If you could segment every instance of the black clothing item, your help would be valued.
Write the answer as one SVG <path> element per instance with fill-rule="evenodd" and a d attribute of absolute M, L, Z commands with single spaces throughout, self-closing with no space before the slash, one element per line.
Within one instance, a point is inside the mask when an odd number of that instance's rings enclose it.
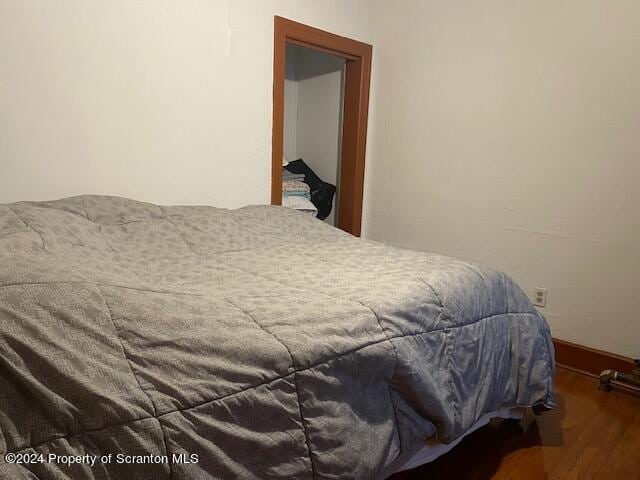
<path fill-rule="evenodd" d="M 310 188 L 311 202 L 315 205 L 318 210 L 317 218 L 323 220 L 331 213 L 333 203 L 333 199 L 336 192 L 336 187 L 321 180 L 316 174 L 301 158 L 288 164 L 284 168 L 290 172 L 305 175 L 304 181 Z"/>

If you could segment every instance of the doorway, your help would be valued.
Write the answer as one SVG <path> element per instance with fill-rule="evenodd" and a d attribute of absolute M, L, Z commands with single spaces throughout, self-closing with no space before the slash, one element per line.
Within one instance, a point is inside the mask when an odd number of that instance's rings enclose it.
<path fill-rule="evenodd" d="M 293 161 L 284 170 L 283 189 L 283 205 L 289 206 L 293 205 L 304 211 L 305 205 L 308 211 L 331 225 L 336 225 L 336 208 L 339 204 L 340 192 L 339 188 L 344 82 L 345 60 L 340 57 L 293 44 L 287 44 L 285 64 L 284 127 L 284 161 Z M 303 182 L 288 179 L 289 170 L 299 170 L 307 167 L 313 171 L 324 183 L 307 185 Z M 305 204 L 301 196 L 309 195 L 309 202 Z M 305 193 L 308 188 L 314 193 Z"/>
<path fill-rule="evenodd" d="M 308 156 L 311 167 L 322 172 L 330 183 L 335 178 L 337 193 L 329 222 L 356 236 L 360 236 L 361 224 L 368 107 L 372 46 L 276 16 L 274 20 L 274 77 L 273 100 L 272 175 L 272 204 L 281 205 L 283 196 L 283 158 L 294 156 L 303 151 Z M 301 118 L 297 119 L 296 128 L 303 130 L 303 136 L 298 135 L 292 139 L 291 126 L 291 108 L 287 114 L 285 95 L 291 103 L 291 81 L 314 80 L 306 86 L 306 96 L 312 95 L 314 90 L 332 88 L 331 99 L 325 106 L 337 116 L 333 122 L 325 122 L 322 127 L 309 123 L 301 124 L 305 117 L 310 118 L 309 112 L 305 113 L 297 105 L 296 112 L 301 112 Z M 339 87 L 340 105 L 335 104 L 335 85 L 339 80 Z M 296 60 L 300 60 L 301 67 L 295 72 Z M 305 97 L 304 102 L 313 105 L 313 101 Z M 300 150 L 296 148 L 297 139 L 301 140 Z M 327 129 L 336 133 L 327 134 Z M 285 144 L 285 129 L 288 133 Z"/>

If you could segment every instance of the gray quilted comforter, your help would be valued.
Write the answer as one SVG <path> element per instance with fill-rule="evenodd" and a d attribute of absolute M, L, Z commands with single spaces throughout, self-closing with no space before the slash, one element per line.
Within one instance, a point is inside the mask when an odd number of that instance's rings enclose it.
<path fill-rule="evenodd" d="M 548 326 L 513 281 L 492 269 L 437 255 L 411 251 L 357 239 L 308 216 L 279 207 L 261 206 L 230 210 L 207 207 L 162 207 L 115 197 L 81 196 L 53 202 L 0 204 L 0 479 L 193 479 L 208 478 L 366 479 L 383 477 L 389 465 L 434 435 L 446 443 L 460 435 L 483 414 L 505 406 L 553 405 L 553 355 Z"/>

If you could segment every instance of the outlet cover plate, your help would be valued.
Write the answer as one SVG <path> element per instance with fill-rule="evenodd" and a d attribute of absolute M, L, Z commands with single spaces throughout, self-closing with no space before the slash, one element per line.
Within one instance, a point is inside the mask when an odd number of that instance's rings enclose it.
<path fill-rule="evenodd" d="M 546 306 L 547 296 L 547 289 L 545 288 L 535 287 L 534 290 L 533 301 L 534 305 L 543 308 Z"/>

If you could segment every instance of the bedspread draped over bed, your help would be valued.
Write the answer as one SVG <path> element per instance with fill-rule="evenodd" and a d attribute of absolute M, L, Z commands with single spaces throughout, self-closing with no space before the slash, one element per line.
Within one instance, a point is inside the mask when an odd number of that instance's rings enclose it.
<path fill-rule="evenodd" d="M 0 205 L 0 479 L 188 479 L 213 478 L 362 479 L 379 478 L 387 465 L 434 434 L 444 442 L 453 440 L 485 413 L 507 406 L 553 405 L 553 355 L 548 326 L 513 281 L 492 269 L 439 255 L 416 252 L 357 239 L 318 220 L 281 207 L 258 206 L 229 210 L 207 207 L 162 207 L 115 197 L 84 196 L 49 202 Z M 68 465 L 46 461 L 49 455 L 114 455 L 111 462 Z M 21 466 L 2 459 L 5 453 L 44 453 L 45 461 Z M 143 465 L 115 462 L 118 453 L 137 458 L 166 455 L 170 461 Z M 197 463 L 171 462 L 172 454 L 197 455 Z"/>

